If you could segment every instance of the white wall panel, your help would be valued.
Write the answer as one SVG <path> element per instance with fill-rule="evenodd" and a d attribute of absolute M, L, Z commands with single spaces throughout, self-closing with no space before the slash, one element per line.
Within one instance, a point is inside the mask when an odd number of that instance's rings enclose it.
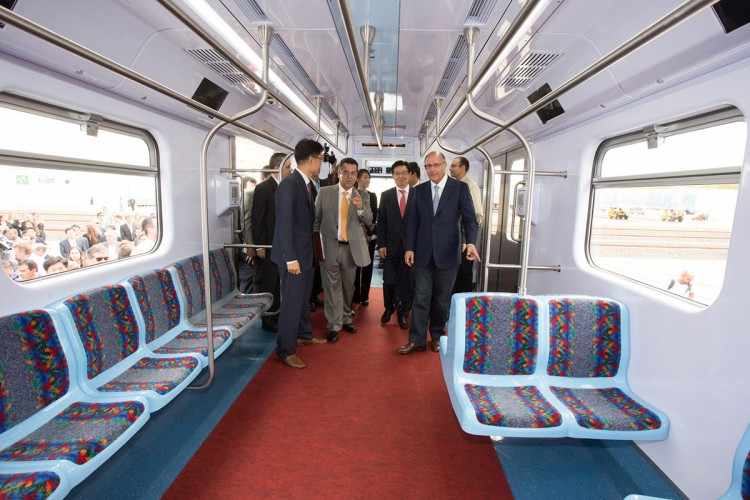
<path fill-rule="evenodd" d="M 536 264 L 562 264 L 562 274 L 531 272 L 529 289 L 533 293 L 581 293 L 608 296 L 625 302 L 630 307 L 632 350 L 629 378 L 635 391 L 669 415 L 672 423 L 671 435 L 667 441 L 639 445 L 656 463 L 691 499 L 717 498 L 729 484 L 733 454 L 741 434 L 750 421 L 750 386 L 747 382 L 747 354 L 750 350 L 750 333 L 747 328 L 748 282 L 750 275 L 750 227 L 746 215 L 750 209 L 750 189 L 748 185 L 749 145 L 747 148 L 723 290 L 717 301 L 708 308 L 695 307 L 677 299 L 592 268 L 585 257 L 585 241 L 590 183 L 596 149 L 604 139 L 642 128 L 650 124 L 672 120 L 731 104 L 740 108 L 747 117 L 750 112 L 750 96 L 746 88 L 750 75 L 750 63 L 745 61 L 652 96 L 577 127 L 540 140 L 534 146 L 538 168 L 568 169 L 569 179 L 537 178 L 544 189 L 546 207 L 539 207 L 540 222 L 533 230 L 531 263 Z"/>

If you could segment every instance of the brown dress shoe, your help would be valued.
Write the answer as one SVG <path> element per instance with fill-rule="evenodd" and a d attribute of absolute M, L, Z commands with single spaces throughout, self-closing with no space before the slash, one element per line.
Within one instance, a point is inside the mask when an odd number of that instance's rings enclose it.
<path fill-rule="evenodd" d="M 440 343 L 438 339 L 434 339 L 436 340 L 431 340 L 430 346 L 432 351 L 437 353 L 440 349 Z"/>
<path fill-rule="evenodd" d="M 295 354 L 287 356 L 282 361 L 289 367 L 301 369 L 307 366 L 300 357 Z"/>
<path fill-rule="evenodd" d="M 328 340 L 320 338 L 314 337 L 310 339 L 308 339 L 298 338 L 297 341 L 298 345 L 305 345 L 320 344 L 324 344 L 328 342 L 326 341 Z"/>
<path fill-rule="evenodd" d="M 410 354 L 412 352 L 422 352 L 426 351 L 426 346 L 418 346 L 412 342 L 410 342 L 400 347 L 397 351 L 398 353 L 404 355 Z"/>

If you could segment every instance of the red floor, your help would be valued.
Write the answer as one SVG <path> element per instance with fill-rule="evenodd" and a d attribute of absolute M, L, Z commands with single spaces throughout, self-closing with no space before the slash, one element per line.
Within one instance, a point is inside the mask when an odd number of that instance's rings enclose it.
<path fill-rule="evenodd" d="M 303 346 L 297 351 L 309 367 L 303 370 L 288 369 L 273 356 L 253 380 L 168 491 L 164 498 L 281 498 L 476 499 L 511 499 L 511 494 L 490 441 L 463 433 L 454 417 L 440 371 L 439 355 L 430 352 L 401 356 L 394 351 L 406 339 L 406 332 L 393 325 L 381 328 L 382 290 L 372 289 L 370 306 L 362 310 L 355 319 L 360 331 L 354 335 L 343 332 L 338 344 Z M 313 316 L 317 335 L 323 335 L 325 323 L 321 312 Z"/>

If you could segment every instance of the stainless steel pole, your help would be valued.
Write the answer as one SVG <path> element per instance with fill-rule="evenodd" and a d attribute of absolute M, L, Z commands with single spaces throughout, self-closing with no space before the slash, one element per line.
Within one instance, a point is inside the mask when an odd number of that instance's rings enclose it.
<path fill-rule="evenodd" d="M 126 78 L 182 103 L 198 111 L 223 121 L 232 123 L 232 118 L 171 89 L 137 72 L 48 29 L 4 7 L 0 7 L 0 20 L 25 32 L 63 49 Z M 291 145 L 263 131 L 242 123 L 233 123 L 233 125 L 255 136 L 273 143 L 287 150 L 294 149 Z"/>
<path fill-rule="evenodd" d="M 341 12 L 347 37 L 353 57 L 357 74 L 362 89 L 364 102 L 364 108 L 372 127 L 373 133 L 379 149 L 382 150 L 383 146 L 382 134 L 378 134 L 379 128 L 375 119 L 376 115 L 370 95 L 369 85 L 357 47 L 351 14 L 347 4 L 347 0 L 338 0 L 338 4 Z M 369 58 L 369 53 L 364 56 Z"/>
<path fill-rule="evenodd" d="M 253 106 L 232 117 L 229 121 L 217 123 L 203 140 L 200 167 L 201 215 L 201 230 L 204 289 L 206 309 L 207 347 L 209 377 L 206 382 L 198 386 L 190 386 L 191 389 L 205 389 L 211 385 L 215 376 L 215 358 L 213 332 L 212 292 L 211 283 L 210 258 L 208 189 L 208 152 L 210 144 L 218 131 L 228 124 L 253 114 L 260 110 L 266 103 L 268 92 L 263 90 L 260 100 Z M 263 59 L 263 79 L 267 82 L 268 76 L 270 38 L 272 34 L 272 27 L 267 24 L 258 26 L 262 43 Z"/>

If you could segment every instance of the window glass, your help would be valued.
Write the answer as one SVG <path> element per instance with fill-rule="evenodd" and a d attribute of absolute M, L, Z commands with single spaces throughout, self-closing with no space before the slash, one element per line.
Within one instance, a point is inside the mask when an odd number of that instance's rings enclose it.
<path fill-rule="evenodd" d="M 674 133 L 654 148 L 647 148 L 647 138 L 617 145 L 616 139 L 600 156 L 599 170 L 603 175 L 593 183 L 588 245 L 590 261 L 596 266 L 681 297 L 706 305 L 713 303 L 719 295 L 723 283 L 735 211 L 747 132 L 744 122 L 705 124 L 700 130 L 692 129 L 681 133 L 677 123 Z M 671 177 L 655 179 L 644 176 L 669 171 Z M 629 178 L 608 180 L 606 176 L 620 177 L 625 175 Z M 722 168 L 722 175 L 713 175 L 718 168 Z M 690 172 L 682 177 L 678 172 Z"/>
<path fill-rule="evenodd" d="M 88 135 L 84 124 L 53 117 L 0 106 L 0 149 L 11 151 L 70 158 L 74 159 L 148 167 L 150 163 L 150 155 L 148 145 L 142 138 L 100 128 L 96 136 Z"/>
<path fill-rule="evenodd" d="M 0 184 L 3 188 L 0 204 L 0 261 L 5 275 L 17 281 L 26 281 L 102 264 L 152 251 L 159 242 L 158 172 L 142 168 L 157 164 L 149 155 L 156 147 L 149 147 L 146 134 L 134 129 L 132 134 L 106 128 L 107 122 L 101 123 L 97 136 L 90 136 L 76 124 L 53 116 L 42 114 L 29 103 L 29 111 L 0 107 Z M 12 156 L 3 155 L 1 151 L 13 151 Z M 86 160 L 88 165 L 76 165 L 82 160 Z"/>
<path fill-rule="evenodd" d="M 508 208 L 507 215 L 508 219 L 507 224 L 507 238 L 513 241 L 520 242 L 521 238 L 521 218 L 516 215 L 514 210 L 515 200 L 515 194 L 519 184 L 523 182 L 525 177 L 524 175 L 510 175 L 509 186 Z M 520 158 L 513 161 L 510 168 L 511 171 L 523 171 L 525 167 L 525 158 Z"/>

